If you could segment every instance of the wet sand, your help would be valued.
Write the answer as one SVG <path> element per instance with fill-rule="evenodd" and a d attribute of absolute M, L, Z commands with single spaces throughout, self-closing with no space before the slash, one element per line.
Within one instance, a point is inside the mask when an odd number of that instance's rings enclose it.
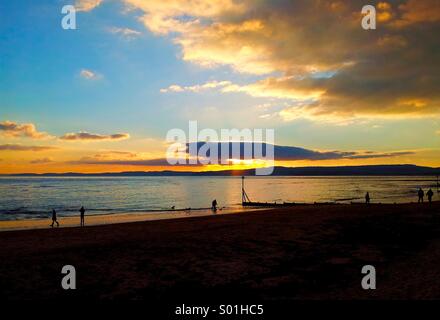
<path fill-rule="evenodd" d="M 204 302 L 247 301 L 251 302 L 329 299 L 440 299 L 440 202 L 429 205 L 406 204 L 392 205 L 314 205 L 181 219 L 121 223 L 94 226 L 13 231 L 0 232 L 0 296 L 2 300 L 31 299 L 120 299 L 176 302 L 195 301 Z M 60 285 L 62 265 L 74 265 L 77 272 L 77 290 L 63 291 Z M 377 290 L 361 290 L 361 267 L 368 264 L 375 266 L 377 271 Z"/>
<path fill-rule="evenodd" d="M 206 216 L 227 214 L 250 211 L 241 207 L 232 208 L 219 208 L 215 213 L 210 209 L 199 209 L 187 210 L 183 209 L 166 211 L 152 211 L 123 213 L 101 214 L 90 215 L 86 214 L 85 219 L 87 226 L 92 226 L 112 224 L 158 220 L 163 220 Z M 51 214 L 48 214 L 48 219 L 30 219 L 14 220 L 0 221 L 0 231 L 24 230 L 31 229 L 50 229 L 52 223 Z M 79 215 L 64 217 L 58 216 L 59 228 L 76 227 L 80 226 L 80 219 Z M 56 222 L 53 228 L 57 228 Z"/>

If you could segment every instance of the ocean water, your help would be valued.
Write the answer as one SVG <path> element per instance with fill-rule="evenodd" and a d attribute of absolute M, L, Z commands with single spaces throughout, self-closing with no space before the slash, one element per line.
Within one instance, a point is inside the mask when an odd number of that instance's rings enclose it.
<path fill-rule="evenodd" d="M 59 216 L 78 215 L 79 207 L 84 206 L 89 214 L 103 214 L 154 211 L 167 211 L 174 205 L 176 209 L 191 208 L 209 208 L 212 200 L 217 199 L 220 207 L 232 207 L 239 206 L 241 202 L 241 177 L 14 177 L 2 176 L 0 180 L 0 220 L 47 218 L 52 208 L 56 209 Z M 431 187 L 435 193 L 434 200 L 440 200 L 436 185 L 436 178 L 427 176 L 357 177 L 246 177 L 245 183 L 246 192 L 252 201 L 273 202 L 334 202 L 343 203 L 364 201 L 365 192 L 369 190 L 372 202 L 391 203 L 417 202 L 417 191 L 420 186 L 426 191 Z"/>

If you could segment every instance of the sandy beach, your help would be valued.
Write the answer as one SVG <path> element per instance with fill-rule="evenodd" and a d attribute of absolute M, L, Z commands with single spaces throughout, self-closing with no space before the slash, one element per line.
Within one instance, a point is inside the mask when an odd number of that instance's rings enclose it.
<path fill-rule="evenodd" d="M 0 295 L 3 300 L 32 299 L 119 299 L 182 302 L 189 299 L 193 301 L 227 301 L 236 299 L 254 301 L 274 301 L 336 299 L 440 299 L 440 202 L 431 204 L 377 205 L 312 205 L 179 219 L 118 223 L 94 226 L 13 231 L 0 232 Z M 77 273 L 77 290 L 65 291 L 60 287 L 62 266 L 68 264 L 75 266 Z M 368 264 L 375 266 L 377 271 L 377 290 L 361 290 L 361 267 Z"/>

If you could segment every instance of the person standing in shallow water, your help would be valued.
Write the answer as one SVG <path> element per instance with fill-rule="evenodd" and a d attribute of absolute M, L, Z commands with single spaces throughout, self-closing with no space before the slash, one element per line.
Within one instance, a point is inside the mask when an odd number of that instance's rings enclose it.
<path fill-rule="evenodd" d="M 212 209 L 215 213 L 217 210 L 217 202 L 215 198 L 212 202 Z"/>
<path fill-rule="evenodd" d="M 80 213 L 80 225 L 83 226 L 85 225 L 84 221 L 84 217 L 85 211 L 84 207 L 82 206 L 80 210 L 79 209 Z"/>
<path fill-rule="evenodd" d="M 428 190 L 427 195 L 429 203 L 433 202 L 432 201 L 432 198 L 434 194 L 432 190 L 433 189 L 429 189 L 429 192 Z"/>
<path fill-rule="evenodd" d="M 424 201 L 424 191 L 420 188 L 419 187 L 418 196 L 418 203 L 423 203 Z"/>
<path fill-rule="evenodd" d="M 367 205 L 370 204 L 370 196 L 368 191 L 365 196 L 365 200 Z"/>
<path fill-rule="evenodd" d="M 58 228 L 59 226 L 59 224 L 57 220 L 57 214 L 54 208 L 52 211 L 52 222 L 51 227 L 55 226 L 54 225 L 54 223 L 56 223 Z"/>

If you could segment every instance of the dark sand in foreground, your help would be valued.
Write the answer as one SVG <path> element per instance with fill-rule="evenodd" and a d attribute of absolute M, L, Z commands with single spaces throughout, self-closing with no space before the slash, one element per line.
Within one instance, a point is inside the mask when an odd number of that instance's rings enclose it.
<path fill-rule="evenodd" d="M 0 232 L 0 299 L 130 299 L 173 302 L 198 301 L 212 302 L 246 300 L 251 302 L 273 300 L 281 301 L 298 299 L 440 299 L 440 203 L 419 205 L 415 204 L 397 205 L 314 205 L 228 215 L 157 221 L 151 221 L 77 228 Z M 75 265 L 77 272 L 77 290 L 64 291 L 61 287 L 61 267 L 67 264 Z M 377 268 L 377 290 L 361 290 L 361 267 L 368 263 Z"/>

